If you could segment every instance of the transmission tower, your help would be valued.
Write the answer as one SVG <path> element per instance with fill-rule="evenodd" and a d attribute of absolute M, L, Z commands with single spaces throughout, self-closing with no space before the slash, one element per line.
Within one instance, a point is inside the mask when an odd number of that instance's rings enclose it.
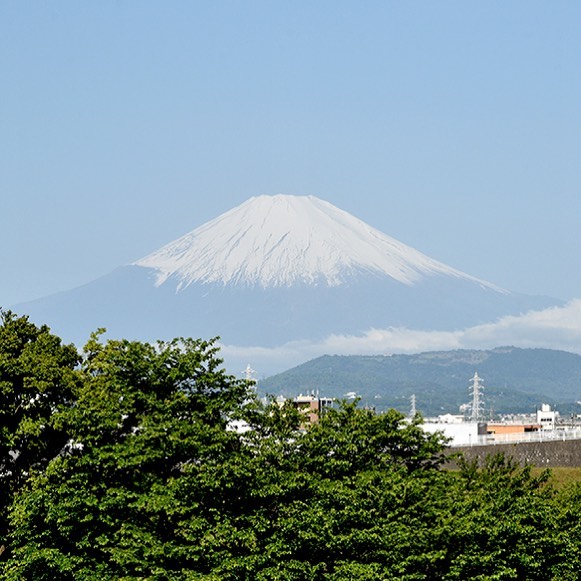
<path fill-rule="evenodd" d="M 246 381 L 255 385 L 256 385 L 256 381 L 254 380 L 253 376 L 256 375 L 256 371 L 250 367 L 250 362 L 242 372 L 246 378 Z"/>
<path fill-rule="evenodd" d="M 412 419 L 415 418 L 417 412 L 416 405 L 416 395 L 414 394 L 413 393 L 410 399 L 410 416 Z"/>
<path fill-rule="evenodd" d="M 482 379 L 479 377 L 476 371 L 471 380 L 470 392 L 472 396 L 472 402 L 470 405 L 470 421 L 477 422 L 483 420 L 485 416 Z"/>
<path fill-rule="evenodd" d="M 247 382 L 253 381 L 253 377 L 256 373 L 256 372 L 248 363 L 247 367 L 241 372 L 245 375 L 246 381 L 249 381 Z"/>

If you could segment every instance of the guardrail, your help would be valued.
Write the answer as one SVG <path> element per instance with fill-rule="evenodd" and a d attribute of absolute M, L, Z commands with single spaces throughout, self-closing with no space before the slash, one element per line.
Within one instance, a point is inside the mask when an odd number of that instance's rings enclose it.
<path fill-rule="evenodd" d="M 531 432 L 483 435 L 462 444 L 455 444 L 450 447 L 483 446 L 523 443 L 536 443 L 562 441 L 577 440 L 581 440 L 581 429 L 569 430 L 542 430 Z"/>

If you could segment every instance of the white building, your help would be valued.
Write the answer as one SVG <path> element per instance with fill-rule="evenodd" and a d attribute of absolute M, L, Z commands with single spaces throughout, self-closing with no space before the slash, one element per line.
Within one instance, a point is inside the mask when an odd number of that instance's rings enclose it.
<path fill-rule="evenodd" d="M 536 416 L 537 422 L 541 427 L 542 430 L 554 430 L 556 423 L 556 411 L 552 410 L 550 405 L 546 404 L 542 404 L 540 409 L 537 409 Z"/>
<path fill-rule="evenodd" d="M 479 443 L 483 443 L 486 439 L 486 430 L 481 434 L 483 423 L 463 421 L 457 416 L 451 416 L 456 421 L 445 421 L 451 419 L 448 417 L 443 417 L 444 421 L 427 421 L 421 426 L 425 431 L 430 433 L 434 433 L 439 431 L 443 433 L 446 438 L 450 438 L 448 444 L 451 446 L 466 446 L 475 445 Z"/>

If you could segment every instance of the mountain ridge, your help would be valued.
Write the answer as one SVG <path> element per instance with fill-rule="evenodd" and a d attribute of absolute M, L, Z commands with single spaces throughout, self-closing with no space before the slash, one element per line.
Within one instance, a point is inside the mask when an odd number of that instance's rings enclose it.
<path fill-rule="evenodd" d="M 469 380 L 476 370 L 483 379 L 485 400 L 488 408 L 492 407 L 499 413 L 529 413 L 542 403 L 554 404 L 562 413 L 581 413 L 581 355 L 559 350 L 505 346 L 487 350 L 465 349 L 404 354 L 362 356 L 350 355 L 324 355 L 279 374 L 258 381 L 259 391 L 290 396 L 315 391 L 326 397 L 343 397 L 350 392 L 356 392 L 362 399 L 362 404 L 383 409 L 393 407 L 407 413 L 412 393 L 416 396 L 418 409 L 425 415 L 435 415 L 443 413 L 458 413 L 459 406 L 469 401 Z"/>

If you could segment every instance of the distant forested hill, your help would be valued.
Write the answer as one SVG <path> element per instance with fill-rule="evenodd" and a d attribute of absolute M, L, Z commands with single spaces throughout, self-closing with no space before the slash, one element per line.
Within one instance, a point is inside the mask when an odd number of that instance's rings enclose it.
<path fill-rule="evenodd" d="M 429 352 L 413 355 L 367 356 L 323 356 L 280 374 L 258 381 L 258 391 L 289 396 L 318 391 L 322 396 L 343 398 L 351 392 L 356 392 L 363 404 L 382 409 L 393 407 L 407 413 L 410 407 L 410 396 L 416 394 L 417 410 L 426 415 L 458 412 L 459 406 L 470 401 L 469 381 L 476 371 L 483 380 L 486 408 L 498 413 L 533 412 L 540 403 L 553 404 L 562 414 L 581 413 L 581 368 L 581 356 L 568 352 L 545 349 L 524 349 L 512 347 L 501 347 L 491 350 L 460 350 L 440 352 Z"/>

